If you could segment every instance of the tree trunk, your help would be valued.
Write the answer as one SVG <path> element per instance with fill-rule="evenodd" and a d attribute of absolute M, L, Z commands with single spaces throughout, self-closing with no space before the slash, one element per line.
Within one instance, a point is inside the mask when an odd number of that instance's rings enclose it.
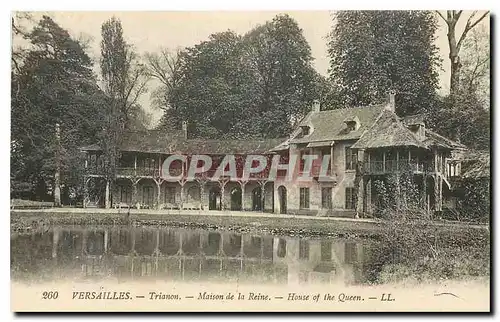
<path fill-rule="evenodd" d="M 60 207 L 61 205 L 61 198 L 60 177 L 60 127 L 59 123 L 56 123 L 56 168 L 54 176 L 54 206 L 56 207 Z"/>
<path fill-rule="evenodd" d="M 455 35 L 455 24 L 450 24 L 448 28 L 447 39 L 448 37 L 449 48 L 450 52 L 449 55 L 451 67 L 450 82 L 450 93 L 453 98 L 456 94 L 458 90 L 460 81 L 460 75 L 461 65 L 460 61 L 459 52 Z"/>

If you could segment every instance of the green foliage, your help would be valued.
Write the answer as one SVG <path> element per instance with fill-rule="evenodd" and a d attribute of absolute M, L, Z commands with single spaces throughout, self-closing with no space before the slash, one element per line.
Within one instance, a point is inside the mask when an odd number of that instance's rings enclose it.
<path fill-rule="evenodd" d="M 437 28 L 436 19 L 432 12 L 426 11 L 338 11 L 333 18 L 335 23 L 328 46 L 328 50 L 331 61 L 329 73 L 332 81 L 338 84 L 339 97 L 344 107 L 373 104 L 385 100 L 388 92 L 393 89 L 397 94 L 396 99 L 397 112 L 401 115 L 406 115 L 426 112 L 426 108 L 433 107 L 438 85 L 438 69 L 440 65 L 440 61 L 437 48 L 434 41 Z"/>
<path fill-rule="evenodd" d="M 130 44 L 125 41 L 123 35 L 123 29 L 120 21 L 114 17 L 103 23 L 101 30 L 102 39 L 101 44 L 101 57 L 100 64 L 104 87 L 107 98 L 105 126 L 100 141 L 104 151 L 104 163 L 105 174 L 108 179 L 115 179 L 117 163 L 120 156 L 119 148 L 124 131 L 136 128 L 138 118 L 144 118 L 144 114 L 137 102 L 138 97 L 147 91 L 146 85 L 148 80 L 146 69 L 138 61 L 138 56 Z"/>
<path fill-rule="evenodd" d="M 409 168 L 403 170 L 398 174 L 393 174 L 374 180 L 372 184 L 372 188 L 376 196 L 375 203 L 375 213 L 382 218 L 390 220 L 401 218 L 410 219 L 410 218 L 417 219 L 429 218 L 430 214 L 427 213 L 424 204 L 424 198 L 422 192 L 421 182 L 417 182 L 417 178 Z"/>
<path fill-rule="evenodd" d="M 462 220 L 471 221 L 489 222 L 491 211 L 491 207 L 490 182 L 490 178 L 482 178 L 474 179 L 462 179 L 457 183 L 456 192 L 458 199 L 457 211 L 458 211 Z"/>
<path fill-rule="evenodd" d="M 481 102 L 481 98 L 475 93 L 468 93 L 460 90 L 454 97 L 448 96 L 441 101 L 434 113 L 429 114 L 428 119 L 428 124 L 437 132 L 444 136 L 455 140 L 475 150 L 489 150 L 491 138 L 490 134 L 491 130 L 490 125 L 491 120 L 489 109 L 485 109 Z"/>
<path fill-rule="evenodd" d="M 59 151 L 63 186 L 80 184 L 83 163 L 78 148 L 83 145 L 95 142 L 102 127 L 102 117 L 103 95 L 97 86 L 95 77 L 92 71 L 92 63 L 79 42 L 75 40 L 49 17 L 44 16 L 34 28 L 24 36 L 30 43 L 30 48 L 25 53 L 23 59 L 18 61 L 12 72 L 11 111 L 11 195 L 16 196 L 44 199 L 53 183 L 53 177 L 56 165 L 56 151 Z M 61 135 L 61 146 L 56 143 L 55 126 L 60 123 Z"/>
<path fill-rule="evenodd" d="M 252 30 L 244 36 L 236 35 L 232 30 L 211 35 L 208 40 L 187 49 L 179 54 L 180 64 L 178 80 L 171 92 L 169 100 L 170 109 L 162 120 L 178 126 L 184 120 L 188 121 L 190 133 L 194 136 L 211 138 L 232 137 L 244 138 L 249 137 L 281 137 L 289 134 L 295 122 L 307 113 L 312 100 L 319 95 L 319 90 L 316 86 L 317 74 L 312 67 L 312 58 L 309 46 L 296 22 L 287 15 L 279 15 L 271 21 Z"/>
<path fill-rule="evenodd" d="M 490 235 L 488 230 L 484 228 L 462 227 L 442 227 L 428 219 L 421 219 L 409 218 L 396 214 L 384 221 L 385 228 L 381 233 L 377 242 L 367 251 L 365 265 L 369 271 L 365 272 L 368 281 L 376 283 L 389 283 L 415 281 L 420 282 L 437 281 L 449 279 L 458 279 L 485 276 L 489 276 L 489 241 Z"/>
<path fill-rule="evenodd" d="M 460 81 L 452 94 L 442 99 L 434 112 L 428 115 L 428 124 L 441 134 L 458 141 L 473 149 L 480 150 L 488 150 L 490 146 L 490 105 L 489 101 L 490 91 L 490 62 L 489 35 L 483 29 L 474 29 L 465 40 L 460 54 L 462 65 L 459 72 Z"/>

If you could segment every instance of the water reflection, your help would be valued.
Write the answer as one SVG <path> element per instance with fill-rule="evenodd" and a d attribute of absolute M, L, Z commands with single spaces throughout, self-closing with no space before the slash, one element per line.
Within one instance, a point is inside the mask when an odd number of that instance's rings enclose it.
<path fill-rule="evenodd" d="M 173 228 L 141 228 L 119 227 L 93 229 L 56 227 L 48 232 L 19 236 L 11 240 L 11 263 L 12 277 L 18 279 L 34 278 L 55 279 L 64 276 L 71 276 L 83 279 L 92 279 L 117 278 L 121 280 L 134 279 L 204 281 L 267 283 L 295 284 L 312 283 L 334 283 L 355 284 L 361 282 L 363 265 L 363 245 L 359 243 L 328 239 L 302 239 L 294 237 L 277 237 L 268 235 L 237 234 L 230 232 L 222 232 Z"/>

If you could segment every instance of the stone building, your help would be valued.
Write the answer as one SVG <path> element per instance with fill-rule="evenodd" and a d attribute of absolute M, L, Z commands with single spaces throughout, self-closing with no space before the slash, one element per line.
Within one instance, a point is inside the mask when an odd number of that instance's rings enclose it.
<path fill-rule="evenodd" d="M 396 114 L 394 95 L 390 95 L 387 103 L 376 105 L 322 111 L 318 102 L 313 103 L 311 110 L 300 122 L 289 138 L 260 140 L 205 140 L 188 138 L 186 126 L 178 133 L 161 133 L 154 131 L 142 133 L 126 133 L 120 146 L 121 154 L 114 184 L 104 180 L 102 162 L 102 149 L 96 145 L 82 148 L 88 154 L 86 184 L 88 194 L 85 204 L 106 207 L 129 207 L 163 209 L 171 208 L 182 209 L 266 211 L 283 214 L 342 216 L 372 215 L 380 193 L 372 186 L 375 181 L 385 180 L 390 176 L 410 172 L 415 182 L 419 200 L 430 211 L 442 211 L 445 197 L 453 190 L 452 177 L 460 175 L 460 163 L 452 155 L 465 152 L 465 146 L 437 134 L 426 127 L 422 117 L 416 116 L 401 118 Z M 209 155 L 214 162 L 204 177 L 188 177 L 186 168 L 192 156 L 199 154 Z M 245 179 L 241 169 L 247 155 L 263 155 L 268 161 L 267 167 L 260 173 Z M 163 162 L 171 155 L 182 155 L 187 158 L 176 166 L 181 178 L 176 182 L 167 182 L 161 178 Z M 216 169 L 226 155 L 235 155 L 238 175 L 231 178 L 223 176 L 207 179 Z M 279 155 L 280 163 L 290 163 L 288 170 L 277 170 L 277 176 L 269 178 L 272 158 Z M 301 180 L 305 172 L 310 180 Z M 293 164 L 292 159 L 299 160 Z"/>
<path fill-rule="evenodd" d="M 304 182 L 297 180 L 288 181 L 278 177 L 274 184 L 275 188 L 276 211 L 282 213 L 312 214 L 342 216 L 352 217 L 359 213 L 370 214 L 378 197 L 372 186 L 373 180 L 384 180 L 390 175 L 396 175 L 408 170 L 413 174 L 423 201 L 429 210 L 442 211 L 443 197 L 453 189 L 449 180 L 451 176 L 459 175 L 460 164 L 455 161 L 449 165 L 453 152 L 465 150 L 465 146 L 441 136 L 425 127 L 422 117 L 414 116 L 403 118 L 398 117 L 395 111 L 394 96 L 391 96 L 386 104 L 322 111 L 318 103 L 313 104 L 311 112 L 300 122 L 298 127 L 287 141 L 272 150 L 277 153 L 283 153 L 289 157 L 294 154 L 300 159 L 305 155 L 315 155 L 320 156 L 313 162 L 311 174 L 315 180 Z M 330 163 L 326 171 L 320 172 L 322 157 L 329 154 Z M 299 174 L 304 168 L 304 162 L 296 164 Z"/>

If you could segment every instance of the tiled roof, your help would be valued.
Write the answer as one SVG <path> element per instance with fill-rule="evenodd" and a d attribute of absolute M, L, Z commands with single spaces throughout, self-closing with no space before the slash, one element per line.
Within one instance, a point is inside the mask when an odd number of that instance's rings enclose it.
<path fill-rule="evenodd" d="M 482 178 L 486 178 L 490 177 L 490 153 L 487 151 L 466 151 L 462 156 L 462 176 L 465 178 L 477 179 Z"/>
<path fill-rule="evenodd" d="M 356 149 L 364 149 L 397 146 L 413 146 L 425 148 L 426 147 L 399 119 L 395 113 L 387 110 L 384 110 L 379 117 L 361 137 L 352 147 Z"/>
<path fill-rule="evenodd" d="M 377 118 L 385 108 L 386 104 L 381 105 L 375 105 L 363 107 L 356 107 L 350 108 L 329 110 L 316 112 L 310 112 L 301 122 L 298 126 L 312 126 L 312 133 L 303 137 L 297 137 L 290 140 L 290 143 L 308 143 L 318 141 L 334 141 L 358 139 L 376 120 Z M 354 119 L 357 117 L 359 121 L 360 125 L 358 129 L 353 131 L 348 130 L 347 126 L 344 121 L 347 119 Z"/>
<path fill-rule="evenodd" d="M 425 133 L 425 138 L 424 143 L 428 146 L 439 146 L 451 149 L 466 149 L 466 146 L 460 143 L 454 141 L 438 134 L 426 128 Z"/>
<path fill-rule="evenodd" d="M 189 154 L 252 154 L 265 153 L 281 143 L 283 139 L 242 140 L 216 140 L 194 139 L 184 139 L 181 132 L 167 133 L 160 131 L 140 131 L 138 132 L 126 132 L 123 137 L 121 145 L 121 151 L 136 152 L 159 153 L 172 154 L 176 153 Z M 98 151 L 103 149 L 96 144 L 80 148 L 84 151 Z"/>

